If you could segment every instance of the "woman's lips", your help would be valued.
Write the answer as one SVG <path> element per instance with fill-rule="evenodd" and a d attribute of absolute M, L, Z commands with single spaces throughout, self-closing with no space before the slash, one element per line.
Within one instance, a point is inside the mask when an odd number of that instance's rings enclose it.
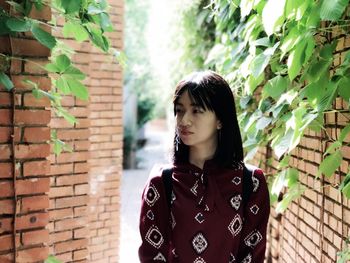
<path fill-rule="evenodd" d="M 181 129 L 180 134 L 184 136 L 188 136 L 194 133 L 189 131 L 183 130 L 182 131 Z"/>

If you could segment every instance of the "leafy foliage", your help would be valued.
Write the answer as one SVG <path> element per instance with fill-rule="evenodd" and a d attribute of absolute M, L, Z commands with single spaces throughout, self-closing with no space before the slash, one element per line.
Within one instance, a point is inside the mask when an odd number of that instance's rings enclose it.
<path fill-rule="evenodd" d="M 42 44 L 51 50 L 50 62 L 42 68 L 52 75 L 53 88 L 48 92 L 41 90 L 38 84 L 25 80 L 33 89 L 32 91 L 35 97 L 40 97 L 45 96 L 50 99 L 52 107 L 57 115 L 66 119 L 70 124 L 74 125 L 77 121 L 61 104 L 62 97 L 67 95 L 74 96 L 79 99 L 88 100 L 88 91 L 86 87 L 83 83 L 86 75 L 74 66 L 71 60 L 71 56 L 74 52 L 53 36 L 47 28 L 60 29 L 56 25 L 54 16 L 48 23 L 29 17 L 30 12 L 33 8 L 42 11 L 45 5 L 54 10 L 60 16 L 64 18 L 65 22 L 62 29 L 64 37 L 73 37 L 79 42 L 90 40 L 94 45 L 117 59 L 121 64 L 125 63 L 123 54 L 120 52 L 110 47 L 110 41 L 105 35 L 106 32 L 111 32 L 114 30 L 108 14 L 109 5 L 106 0 L 55 0 L 51 1 L 39 0 L 23 0 L 21 1 L 6 1 L 16 13 L 17 12 L 16 16 L 0 7 L 0 35 L 8 35 L 13 36 L 25 32 L 31 32 L 34 38 Z M 2 66 L 0 69 L 0 84 L 3 84 L 9 92 L 13 87 L 13 84 L 11 80 L 6 74 L 7 67 Z M 54 144 L 54 151 L 57 155 L 63 150 L 72 150 L 62 141 L 58 140 L 54 132 L 51 137 Z M 4 54 L 0 54 L 0 56 L 5 58 L 5 62 L 12 59 L 9 55 Z"/>
<path fill-rule="evenodd" d="M 299 171 L 289 165 L 289 158 L 303 137 L 306 130 L 311 130 L 316 132 L 325 131 L 330 143 L 324 154 L 316 176 L 324 175 L 331 178 L 338 171 L 343 161 L 344 146 L 350 143 L 344 141 L 350 131 L 349 125 L 344 126 L 338 139 L 328 136 L 324 121 L 327 114 L 343 114 L 340 110 L 333 109 L 335 99 L 340 96 L 349 106 L 350 100 L 350 51 L 346 52 L 340 62 L 335 60 L 336 47 L 340 44 L 340 37 L 349 36 L 348 0 L 322 1 L 308 0 L 212 0 L 210 6 L 216 25 L 216 39 L 215 44 L 206 58 L 206 66 L 224 74 L 234 89 L 239 107 L 239 118 L 247 160 L 252 158 L 260 146 L 269 146 L 280 161 L 279 172 L 270 177 L 270 195 L 272 202 L 277 202 L 276 211 L 281 214 L 294 199 L 298 198 L 307 189 L 299 181 Z M 338 188 L 346 197 L 350 199 L 350 170 Z M 339 263 L 349 260 L 349 249 L 339 252 Z M 348 110 L 345 110 L 344 118 L 348 118 Z M 257 87 L 262 92 L 256 97 Z M 332 38 L 329 33 L 334 33 Z"/>

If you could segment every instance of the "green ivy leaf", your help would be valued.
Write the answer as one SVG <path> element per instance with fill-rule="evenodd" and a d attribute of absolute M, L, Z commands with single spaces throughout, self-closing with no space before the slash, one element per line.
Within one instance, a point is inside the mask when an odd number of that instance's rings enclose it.
<path fill-rule="evenodd" d="M 91 15 L 95 15 L 100 14 L 104 12 L 104 9 L 99 6 L 95 4 L 90 4 L 88 7 L 88 14 Z"/>
<path fill-rule="evenodd" d="M 85 28 L 81 24 L 73 22 L 74 21 L 68 21 L 64 26 L 62 31 L 64 36 L 66 37 L 73 36 L 78 42 L 82 42 L 88 39 L 89 37 L 88 33 Z"/>
<path fill-rule="evenodd" d="M 348 198 L 350 199 L 350 173 L 348 173 L 343 180 L 339 187 L 339 190 L 343 192 L 347 197 Z"/>
<path fill-rule="evenodd" d="M 85 100 L 89 99 L 88 98 L 88 91 L 86 87 L 79 81 L 72 78 L 66 78 L 67 82 L 72 93 L 73 94 L 80 99 Z"/>
<path fill-rule="evenodd" d="M 349 124 L 343 128 L 339 137 L 339 141 L 342 143 L 345 139 L 347 135 L 350 131 L 350 124 Z"/>
<path fill-rule="evenodd" d="M 289 82 L 288 78 L 283 77 L 279 75 L 269 80 L 265 85 L 262 91 L 263 97 L 265 98 L 269 96 L 276 100 L 280 97 L 282 93 L 286 90 L 289 84 Z"/>
<path fill-rule="evenodd" d="M 286 153 L 289 147 L 289 145 L 293 137 L 294 132 L 293 129 L 289 129 L 286 134 L 282 135 L 280 133 L 279 137 L 278 134 L 273 140 L 271 145 L 274 150 L 275 154 L 276 154 L 277 158 L 279 158 L 285 153 Z"/>
<path fill-rule="evenodd" d="M 322 155 L 327 156 L 325 155 L 336 153 L 334 152 L 339 151 L 342 145 L 342 143 L 340 141 L 336 141 L 330 145 L 327 149 L 325 153 Z"/>
<path fill-rule="evenodd" d="M 350 99 L 350 78 L 348 77 L 342 77 L 339 82 L 338 91 L 339 96 L 341 96 L 345 101 L 349 101 Z"/>
<path fill-rule="evenodd" d="M 12 90 L 12 89 L 14 86 L 11 80 L 4 72 L 0 72 L 0 83 L 3 84 L 8 91 Z"/>
<path fill-rule="evenodd" d="M 59 72 L 63 73 L 64 72 L 71 66 L 71 61 L 69 57 L 64 54 L 57 56 L 55 60 L 56 66 L 59 70 Z"/>
<path fill-rule="evenodd" d="M 300 41 L 293 51 L 289 55 L 287 64 L 288 66 L 288 73 L 290 80 L 293 80 L 299 73 L 302 67 L 309 59 L 313 52 L 315 45 L 315 41 L 312 35 L 307 37 L 306 37 Z"/>
<path fill-rule="evenodd" d="M 251 11 L 254 5 L 254 0 L 241 0 L 240 3 L 241 14 L 242 18 L 243 18 L 250 14 Z"/>
<path fill-rule="evenodd" d="M 69 88 L 68 82 L 64 75 L 60 77 L 55 81 L 55 86 L 65 95 L 67 95 L 71 93 L 70 86 Z"/>
<path fill-rule="evenodd" d="M 317 175 L 318 176 L 322 173 L 326 175 L 328 177 L 332 176 L 341 164 L 343 158 L 342 154 L 340 150 L 338 150 L 336 151 L 325 158 L 320 165 Z"/>
<path fill-rule="evenodd" d="M 31 28 L 32 24 L 30 20 L 21 19 L 12 17 L 12 18 L 7 19 L 6 24 L 9 29 L 16 32 L 26 32 L 31 30 Z"/>
<path fill-rule="evenodd" d="M 283 22 L 285 18 L 284 15 L 284 11 L 286 0 L 268 0 L 263 10 L 262 15 L 262 20 L 264 29 L 268 36 L 272 35 L 276 30 L 276 29 L 280 27 Z"/>
<path fill-rule="evenodd" d="M 323 94 L 323 95 L 317 103 L 316 107 L 318 112 L 322 112 L 329 108 L 334 100 L 336 96 L 338 88 L 339 87 L 335 85 L 337 84 L 329 80 L 327 87 L 328 87 L 326 91 Z M 322 93 L 321 94 L 322 96 Z"/>
<path fill-rule="evenodd" d="M 281 55 L 280 59 L 282 60 L 285 55 L 300 41 L 301 37 L 301 32 L 299 32 L 299 30 L 297 26 L 292 26 L 288 34 L 284 36 L 283 36 L 280 48 L 282 52 Z"/>
<path fill-rule="evenodd" d="M 37 24 L 33 24 L 31 30 L 32 33 L 37 40 L 42 44 L 50 49 L 53 49 L 56 45 L 56 38 L 54 37 L 49 33 L 44 30 Z"/>
<path fill-rule="evenodd" d="M 107 13 L 104 12 L 99 14 L 100 18 L 100 25 L 102 29 L 106 32 L 112 32 L 113 30 L 113 26 Z"/>
<path fill-rule="evenodd" d="M 65 119 L 72 125 L 73 125 L 78 122 L 77 121 L 76 118 L 72 115 L 65 109 L 62 107 L 56 107 L 57 112 L 58 116 L 61 116 L 65 118 L 63 119 Z"/>
<path fill-rule="evenodd" d="M 290 203 L 298 198 L 303 194 L 306 189 L 306 187 L 296 184 L 294 187 L 290 188 L 286 194 L 284 195 L 282 200 L 277 204 L 276 209 L 276 213 L 283 213 L 288 207 Z"/>
<path fill-rule="evenodd" d="M 255 79 L 256 78 L 261 75 L 268 64 L 271 58 L 275 52 L 278 46 L 279 46 L 279 42 L 277 42 L 274 46 L 266 49 L 261 53 L 254 58 L 251 65 L 249 67 Z"/>
<path fill-rule="evenodd" d="M 272 121 L 272 118 L 267 117 L 263 117 L 259 119 L 258 120 L 256 126 L 256 127 L 258 130 L 262 130 L 266 128 Z"/>
<path fill-rule="evenodd" d="M 69 0 L 60 0 L 61 2 L 60 4 L 63 9 L 64 9 L 66 14 L 70 14 L 78 12 L 80 10 L 82 3 L 82 1 L 80 0 L 73 0 L 75 1 Z"/>
<path fill-rule="evenodd" d="M 69 77 L 80 80 L 84 80 L 86 76 L 85 75 L 84 73 L 83 73 L 78 69 L 72 66 L 70 66 L 64 71 L 64 75 L 68 76 L 69 74 Z"/>
<path fill-rule="evenodd" d="M 345 10 L 349 3 L 349 0 L 331 0 L 333 1 L 326 0 L 322 0 L 322 2 L 320 10 L 320 16 L 322 20 L 326 20 L 335 21 L 340 19 Z"/>
<path fill-rule="evenodd" d="M 102 32 L 101 29 L 96 26 L 96 25 L 90 23 L 86 25 L 86 27 L 89 33 L 90 37 L 91 41 L 92 39 L 93 44 L 100 48 L 104 51 L 107 52 L 109 48 L 108 42 L 107 44 Z"/>
<path fill-rule="evenodd" d="M 59 73 L 60 71 L 60 69 L 56 66 L 58 65 L 51 63 L 49 63 L 44 66 L 44 67 L 48 72 L 55 73 Z"/>

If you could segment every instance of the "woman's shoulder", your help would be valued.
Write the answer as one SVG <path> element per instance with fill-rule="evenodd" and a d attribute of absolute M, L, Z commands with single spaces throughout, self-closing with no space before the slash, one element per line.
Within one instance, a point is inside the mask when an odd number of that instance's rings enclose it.
<path fill-rule="evenodd" d="M 155 164 L 151 169 L 149 174 L 148 181 L 150 183 L 159 184 L 161 181 L 162 183 L 162 174 L 165 169 L 171 169 L 172 167 L 171 165 L 167 164 Z"/>

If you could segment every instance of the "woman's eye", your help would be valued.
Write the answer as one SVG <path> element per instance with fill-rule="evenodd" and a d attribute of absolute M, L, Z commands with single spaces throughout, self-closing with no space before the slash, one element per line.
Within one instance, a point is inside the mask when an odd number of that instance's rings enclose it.
<path fill-rule="evenodd" d="M 196 113 L 203 113 L 203 110 L 201 109 L 194 109 L 193 112 Z"/>
<path fill-rule="evenodd" d="M 176 109 L 175 110 L 176 113 L 181 113 L 182 111 L 183 110 L 178 108 Z"/>

